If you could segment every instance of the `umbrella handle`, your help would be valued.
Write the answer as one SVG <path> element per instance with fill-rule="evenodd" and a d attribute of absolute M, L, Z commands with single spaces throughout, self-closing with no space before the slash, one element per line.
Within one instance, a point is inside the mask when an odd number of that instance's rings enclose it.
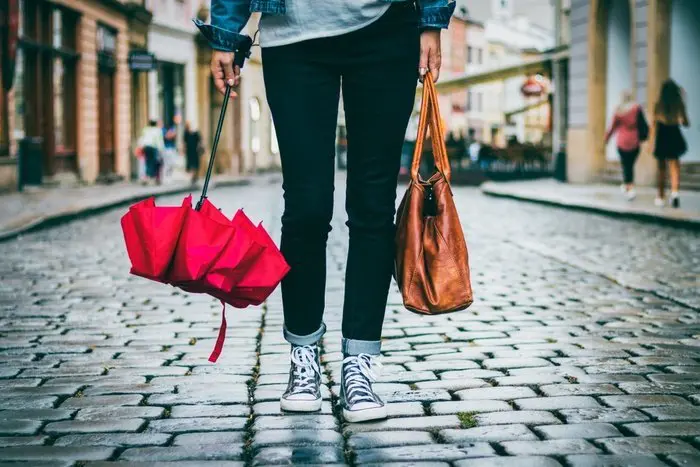
<path fill-rule="evenodd" d="M 215 156 L 221 133 L 228 103 L 232 90 L 232 86 L 226 84 L 221 110 L 216 130 L 212 144 L 208 167 L 207 170 L 200 199 L 196 205 L 195 210 L 200 211 L 204 201 L 207 197 L 207 191 L 214 165 Z"/>

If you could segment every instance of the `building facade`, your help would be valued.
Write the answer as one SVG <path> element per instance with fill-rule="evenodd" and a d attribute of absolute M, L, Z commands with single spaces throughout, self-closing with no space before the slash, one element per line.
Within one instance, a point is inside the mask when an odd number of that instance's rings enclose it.
<path fill-rule="evenodd" d="M 178 127 L 178 146 L 182 154 L 185 122 L 201 132 L 207 155 L 221 107 L 222 97 L 214 88 L 210 70 L 211 49 L 192 23 L 192 17 L 209 20 L 208 0 L 10 0 L 0 3 L 0 15 L 5 23 L 10 2 L 17 2 L 19 14 L 18 50 L 12 88 L 9 87 L 9 67 L 3 66 L 0 99 L 0 190 L 11 191 L 18 187 L 18 152 L 36 154 L 30 167 L 41 174 L 43 184 L 89 183 L 135 179 L 138 171 L 135 149 L 141 131 L 151 118 Z M 279 157 L 274 128 L 265 96 L 259 47 L 254 47 L 253 55 L 246 63 L 237 97 L 231 100 L 218 152 L 216 168 L 219 173 L 245 174 L 279 168 Z M 244 31 L 253 36 L 257 28 L 258 18 L 255 14 Z M 5 50 L 5 35 L 0 35 L 0 49 Z M 202 172 L 208 160 L 203 160 Z"/>
<path fill-rule="evenodd" d="M 18 49 L 11 90 L 3 91 L 2 120 L 0 127 L 0 186 L 6 190 L 17 186 L 17 153 L 20 147 L 27 148 L 27 141 L 41 160 L 40 164 L 45 182 L 80 181 L 93 182 L 102 178 L 128 177 L 130 169 L 129 145 L 131 132 L 131 79 L 127 61 L 130 39 L 129 26 L 131 18 L 143 9 L 120 1 L 19 0 Z"/>
<path fill-rule="evenodd" d="M 471 87 L 467 90 L 466 103 L 468 134 L 471 140 L 488 141 L 490 134 L 485 116 L 489 104 L 488 85 L 484 84 Z M 483 71 L 489 66 L 488 45 L 484 24 L 470 19 L 467 21 L 466 36 L 466 59 L 464 71 L 468 73 L 478 73 Z"/>
<path fill-rule="evenodd" d="M 681 160 L 684 172 L 694 172 L 700 163 L 700 127 L 697 120 L 700 115 L 700 93 L 693 84 L 700 71 L 700 62 L 697 58 L 697 44 L 700 39 L 700 2 L 693 0 L 570 0 L 570 44 L 567 163 L 569 180 L 573 182 L 589 182 L 603 180 L 610 174 L 619 171 L 618 157 L 612 143 L 606 147 L 603 137 L 623 90 L 631 90 L 650 118 L 663 81 L 670 77 L 686 90 L 686 99 L 691 127 L 683 130 L 689 148 L 688 152 Z M 654 134 L 652 130 L 651 144 L 644 144 L 637 168 L 637 181 L 646 184 L 653 184 L 656 173 L 656 164 L 651 154 Z"/>
<path fill-rule="evenodd" d="M 155 55 L 157 63 L 156 69 L 150 72 L 148 78 L 149 118 L 162 122 L 165 127 L 176 125 L 178 132 L 178 145 L 182 153 L 182 138 L 185 122 L 190 122 L 196 129 L 199 125 L 196 78 L 196 52 L 195 37 L 197 33 L 191 22 L 199 7 L 199 0 L 148 0 L 146 4 L 153 16 L 148 35 L 148 51 Z"/>

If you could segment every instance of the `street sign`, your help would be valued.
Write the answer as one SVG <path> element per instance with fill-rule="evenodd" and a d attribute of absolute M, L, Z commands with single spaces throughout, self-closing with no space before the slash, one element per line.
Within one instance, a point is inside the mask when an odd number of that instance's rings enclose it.
<path fill-rule="evenodd" d="M 134 71 L 151 71 L 156 69 L 157 64 L 156 59 L 154 54 L 147 51 L 131 51 L 128 58 L 129 68 Z"/>

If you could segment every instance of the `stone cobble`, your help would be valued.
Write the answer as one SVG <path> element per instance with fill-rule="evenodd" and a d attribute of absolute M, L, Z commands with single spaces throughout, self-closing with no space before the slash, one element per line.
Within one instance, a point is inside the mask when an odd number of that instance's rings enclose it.
<path fill-rule="evenodd" d="M 698 290 L 700 259 L 696 235 L 682 230 L 487 197 L 470 188 L 453 188 L 468 240 L 476 302 L 467 311 L 436 317 L 414 315 L 403 309 L 399 292 L 393 285 L 387 306 L 383 344 L 383 372 L 376 389 L 390 403 L 388 420 L 363 424 L 345 424 L 336 407 L 339 389 L 342 296 L 347 237 L 343 207 L 344 180 L 339 176 L 328 254 L 327 332 L 322 341 L 324 405 L 318 415 L 284 415 L 277 400 L 287 380 L 289 349 L 281 334 L 283 315 L 279 290 L 261 307 L 228 311 L 229 331 L 223 354 L 216 365 L 207 362 L 221 317 L 221 305 L 204 296 L 191 295 L 129 275 L 117 210 L 0 244 L 0 464 L 78 466 L 259 466 L 287 464 L 327 465 L 504 466 L 516 462 L 523 467 L 700 465 L 700 294 Z M 211 199 L 230 214 L 240 206 L 277 236 L 282 203 L 278 179 L 261 178 L 246 186 L 213 190 Z M 162 203 L 178 203 L 178 197 L 168 197 Z"/>

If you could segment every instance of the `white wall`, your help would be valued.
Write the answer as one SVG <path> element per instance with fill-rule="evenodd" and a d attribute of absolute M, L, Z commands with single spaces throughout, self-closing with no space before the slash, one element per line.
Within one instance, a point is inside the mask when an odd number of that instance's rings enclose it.
<path fill-rule="evenodd" d="M 684 162 L 700 162 L 700 88 L 697 83 L 700 76 L 700 53 L 697 48 L 700 43 L 700 0 L 672 0 L 671 48 L 670 75 L 686 92 L 686 101 L 691 127 L 683 130 L 689 148 L 688 153 L 680 160 Z"/>
<path fill-rule="evenodd" d="M 606 79 L 606 121 L 609 125 L 614 115 L 615 109 L 619 104 L 622 92 L 633 87 L 633 82 L 631 64 L 631 18 L 628 0 L 609 0 L 605 6 L 608 10 L 607 72 Z M 615 161 L 619 159 L 614 138 L 612 138 L 606 149 L 606 160 Z"/>

